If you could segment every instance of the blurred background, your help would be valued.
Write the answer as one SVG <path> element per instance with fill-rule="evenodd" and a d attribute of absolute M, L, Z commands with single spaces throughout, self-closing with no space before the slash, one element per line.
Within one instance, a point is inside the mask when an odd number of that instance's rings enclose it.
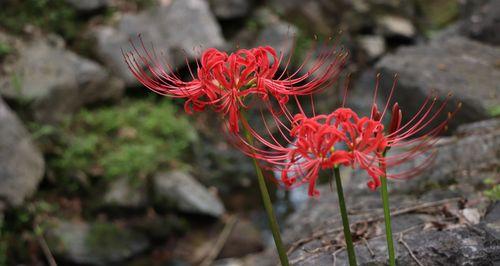
<path fill-rule="evenodd" d="M 353 74 L 349 105 L 362 113 L 369 113 L 376 72 L 382 74 L 382 95 L 391 87 L 394 73 L 399 73 L 399 86 L 395 97 L 408 113 L 415 110 L 432 88 L 443 96 L 453 91 L 452 104 L 462 101 L 464 105 L 440 145 L 436 164 L 411 182 L 397 183 L 394 189 L 398 203 L 437 200 L 456 196 L 467 199 L 456 205 L 457 219 L 440 223 L 440 230 L 450 225 L 487 223 L 500 227 L 500 206 L 494 202 L 500 198 L 500 119 L 500 51 L 500 2 L 493 0 L 354 0 L 29 0 L 0 0 L 0 265 L 275 265 L 273 244 L 262 208 L 251 161 L 227 143 L 219 129 L 220 123 L 211 112 L 185 115 L 182 102 L 154 95 L 135 80 L 124 62 L 121 49 L 130 50 L 129 39 L 140 33 L 145 41 L 162 51 L 179 75 L 189 78 L 186 60 L 193 63 L 202 48 L 215 47 L 231 52 L 240 47 L 270 45 L 285 54 L 293 54 L 292 67 L 297 67 L 315 42 L 315 36 L 322 40 L 332 37 L 351 53 L 340 81 L 317 99 L 317 108 L 327 113 L 338 105 L 346 73 Z M 286 243 L 294 247 L 294 241 L 311 235 L 337 216 L 335 198 L 326 186 L 320 199 L 309 199 L 303 190 L 286 191 L 269 182 Z M 348 204 L 355 205 L 358 211 L 376 208 L 364 178 L 358 179 L 359 174 L 347 171 Z M 291 258 L 301 265 L 330 265 L 332 250 L 327 246 L 339 240 L 318 238 L 316 247 L 328 247 L 314 253 L 292 250 Z M 491 262 L 500 257 L 499 241 L 487 242 L 486 236 L 474 242 L 483 253 L 467 256 L 477 262 Z M 463 244 L 451 234 L 427 239 L 426 244 L 454 239 L 451 245 L 435 244 L 442 254 L 463 254 L 460 248 Z M 395 227 L 414 226 L 415 220 L 436 221 L 451 213 L 429 212 L 408 218 Z M 370 239 L 374 231 L 364 230 L 358 239 Z M 324 261 L 303 258 L 313 254 L 325 255 Z M 379 228 L 381 224 L 367 224 L 372 228 Z"/>

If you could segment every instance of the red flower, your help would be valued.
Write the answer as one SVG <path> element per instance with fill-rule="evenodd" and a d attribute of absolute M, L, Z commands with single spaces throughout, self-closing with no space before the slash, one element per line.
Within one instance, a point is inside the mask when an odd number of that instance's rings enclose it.
<path fill-rule="evenodd" d="M 352 162 L 352 155 L 346 151 L 342 150 L 337 150 L 335 146 L 346 139 L 345 132 L 339 129 L 337 120 L 351 110 L 344 109 L 335 112 L 329 115 L 320 115 L 312 117 L 306 117 L 303 113 L 295 115 L 291 122 L 292 127 L 290 129 L 282 124 L 275 115 L 275 120 L 280 126 L 280 130 L 284 144 L 280 143 L 270 132 L 266 123 L 266 128 L 269 134 L 269 139 L 264 138 L 245 123 L 244 124 L 255 138 L 258 141 L 265 146 L 265 149 L 249 143 L 242 138 L 239 141 L 239 147 L 248 155 L 269 163 L 272 170 L 281 171 L 281 182 L 288 188 L 294 187 L 305 183 L 309 183 L 309 195 L 314 196 L 320 194 L 315 188 L 316 181 L 320 170 L 331 169 L 339 164 L 348 165 Z M 288 134 L 286 134 L 281 130 L 285 130 Z"/>
<path fill-rule="evenodd" d="M 124 54 L 125 60 L 135 77 L 143 84 L 156 93 L 167 96 L 186 99 L 185 108 L 187 112 L 203 110 L 206 106 L 210 106 L 217 112 L 222 113 L 229 118 L 230 131 L 234 133 L 239 132 L 239 117 L 241 110 L 248 108 L 249 96 L 254 95 L 265 101 L 271 96 L 281 104 L 286 104 L 290 96 L 309 95 L 325 88 L 332 84 L 337 77 L 347 54 L 342 52 L 337 52 L 334 47 L 319 55 L 312 65 L 311 69 L 304 74 L 300 74 L 307 60 L 294 73 L 288 74 L 289 57 L 285 64 L 281 65 L 284 54 L 278 55 L 274 49 L 268 46 L 249 49 L 242 49 L 230 54 L 211 48 L 204 51 L 201 57 L 201 62 L 196 61 L 197 65 L 196 73 L 189 68 L 191 76 L 190 81 L 184 81 L 175 74 L 171 66 L 166 62 L 161 61 L 154 50 L 148 50 L 141 41 L 142 47 L 141 51 L 132 43 L 133 51 Z M 278 73 L 281 66 L 282 72 Z"/>
<path fill-rule="evenodd" d="M 346 134 L 346 138 L 344 141 L 347 151 L 352 154 L 353 159 L 351 163 L 352 168 L 358 166 L 365 171 L 374 179 L 368 182 L 368 185 L 372 190 L 380 185 L 379 177 L 386 173 L 380 167 L 380 161 L 382 159 L 379 151 L 387 149 L 387 139 L 384 133 L 384 125 L 379 121 L 366 117 L 359 118 L 351 109 L 345 108 L 339 108 L 336 112 L 340 110 L 348 110 L 353 113 L 348 119 L 341 121 L 341 128 Z"/>

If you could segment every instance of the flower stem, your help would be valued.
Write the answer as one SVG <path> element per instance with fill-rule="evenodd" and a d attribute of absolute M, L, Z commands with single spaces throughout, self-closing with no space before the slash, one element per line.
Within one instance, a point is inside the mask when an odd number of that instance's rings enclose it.
<path fill-rule="evenodd" d="M 388 193 L 387 180 L 387 176 L 381 176 L 381 194 L 383 205 L 385 225 L 386 237 L 388 249 L 389 261 L 389 266 L 395 266 L 395 253 L 392 234 L 391 218 L 390 211 Z M 384 165 L 382 165 L 384 173 L 386 172 L 386 168 L 384 163 Z M 383 155 L 385 158 L 385 151 Z"/>
<path fill-rule="evenodd" d="M 341 180 L 339 167 L 335 167 L 334 170 L 339 204 L 343 224 L 344 236 L 346 241 L 349 263 L 350 266 L 357 266 L 355 253 L 353 244 L 352 237 L 350 230 L 350 226 L 347 213 L 345 201 L 343 191 Z"/>
<path fill-rule="evenodd" d="M 253 163 L 257 174 L 259 187 L 261 194 L 264 206 L 267 214 L 268 220 L 273 237 L 278 253 L 280 261 L 282 266 L 289 266 L 288 258 L 281 239 L 279 228 L 273 209 L 272 204 L 266 184 L 265 179 L 263 175 L 262 170 L 258 164 L 257 160 L 253 157 Z M 248 142 L 251 143 L 253 142 L 253 138 L 249 131 L 244 127 L 245 136 Z"/>

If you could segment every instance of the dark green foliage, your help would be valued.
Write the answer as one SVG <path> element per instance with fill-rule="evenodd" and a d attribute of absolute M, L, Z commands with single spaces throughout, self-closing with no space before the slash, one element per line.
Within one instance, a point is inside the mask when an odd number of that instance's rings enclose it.
<path fill-rule="evenodd" d="M 32 251 L 26 248 L 36 241 L 36 237 L 45 234 L 47 227 L 47 217 L 60 210 L 58 205 L 41 199 L 37 200 L 26 204 L 20 207 L 10 209 L 0 217 L 0 266 L 5 265 L 15 265 L 22 261 L 26 261 Z"/>
<path fill-rule="evenodd" d="M 150 7 L 154 5 L 157 1 L 153 0 L 130 0 L 130 2 L 132 2 L 136 5 L 138 9 L 142 9 Z"/>
<path fill-rule="evenodd" d="M 32 25 L 40 28 L 48 32 L 54 32 L 59 34 L 68 40 L 74 39 L 78 35 L 82 22 L 77 19 L 76 12 L 72 7 L 63 0 L 6 0 L 1 9 L 0 10 L 0 26 L 4 27 L 8 30 L 15 33 L 20 33 L 26 25 Z"/>

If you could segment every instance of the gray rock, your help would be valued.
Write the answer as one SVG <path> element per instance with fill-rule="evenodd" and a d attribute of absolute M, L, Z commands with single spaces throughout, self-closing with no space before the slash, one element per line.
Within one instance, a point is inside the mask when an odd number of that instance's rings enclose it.
<path fill-rule="evenodd" d="M 495 0 L 491 0 L 486 3 L 482 4 L 478 4 L 478 6 L 473 13 L 464 20 L 461 24 L 461 29 L 464 34 L 470 37 L 479 41 L 495 45 L 500 45 L 500 2 Z"/>
<path fill-rule="evenodd" d="M 13 206 L 18 206 L 22 204 L 26 198 L 32 195 L 36 190 L 39 183 L 43 179 L 45 164 L 41 153 L 31 140 L 29 134 L 16 116 L 0 98 L 0 133 L 0 205 L 7 204 Z"/>
<path fill-rule="evenodd" d="M 485 120 L 473 123 L 467 124 L 462 125 L 457 128 L 456 134 L 461 136 L 464 135 L 475 135 L 493 133 L 499 130 L 500 128 L 500 119 L 496 118 L 492 118 L 494 119 Z"/>
<path fill-rule="evenodd" d="M 286 56 L 292 52 L 294 38 L 299 32 L 297 27 L 280 19 L 281 18 L 267 7 L 263 7 L 255 10 L 252 15 L 251 21 L 253 26 L 246 27 L 237 34 L 231 42 L 236 43 L 242 47 L 249 48 L 259 46 L 272 46 L 278 53 L 282 53 Z"/>
<path fill-rule="evenodd" d="M 368 35 L 366 36 L 361 36 L 358 41 L 361 48 L 366 54 L 370 60 L 377 58 L 383 54 L 386 50 L 386 46 L 385 41 L 381 36 L 375 35 Z"/>
<path fill-rule="evenodd" d="M 90 223 L 70 221 L 58 220 L 52 222 L 47 232 L 47 241 L 50 248 L 57 258 L 72 264 L 99 265 L 107 265 L 122 262 L 146 250 L 150 245 L 148 239 L 142 235 L 125 228 L 121 228 L 117 225 L 105 222 Z"/>
<path fill-rule="evenodd" d="M 464 0 L 459 2 L 459 10 L 460 18 L 466 18 L 470 17 L 470 15 L 477 10 L 483 5 L 489 1 L 490 0 Z"/>
<path fill-rule="evenodd" d="M 450 128 L 454 128 L 459 124 L 476 121 L 489 117 L 500 104 L 500 70 L 497 65 L 497 59 L 500 55 L 500 49 L 483 45 L 479 43 L 460 37 L 454 37 L 445 40 L 441 40 L 418 46 L 401 48 L 395 53 L 382 58 L 377 67 L 383 75 L 381 88 L 387 92 L 393 83 L 391 78 L 395 73 L 399 73 L 399 79 L 397 88 L 395 92 L 395 100 L 398 101 L 407 114 L 414 114 L 427 95 L 431 94 L 431 89 L 435 89 L 442 99 L 450 92 L 454 93 L 447 110 L 454 110 L 458 101 L 463 103 L 462 107 L 457 116 L 454 117 L 450 124 Z"/>
<path fill-rule="evenodd" d="M 172 205 L 179 210 L 191 213 L 202 214 L 217 217 L 221 216 L 225 211 L 223 204 L 218 197 L 209 192 L 206 188 L 190 175 L 184 172 L 178 171 L 172 171 L 170 172 L 162 173 L 158 174 L 153 177 L 153 187 L 158 201 L 165 201 Z"/>
<path fill-rule="evenodd" d="M 66 2 L 73 6 L 73 7 L 79 11 L 84 12 L 88 12 L 93 11 L 104 8 L 110 5 L 109 0 L 66 0 Z"/>
<path fill-rule="evenodd" d="M 294 46 L 293 41 L 293 36 L 299 31 L 294 25 L 284 22 L 280 21 L 276 21 L 276 22 L 268 24 L 259 34 L 258 40 L 256 45 L 268 45 L 272 47 L 279 53 L 281 53 L 286 56 L 290 55 Z"/>
<path fill-rule="evenodd" d="M 132 208 L 136 208 L 145 207 L 147 200 L 146 191 L 143 183 L 139 186 L 135 186 L 126 178 L 120 178 L 115 181 L 111 183 L 109 189 L 104 196 L 104 204 L 110 206 L 115 207 Z"/>
<path fill-rule="evenodd" d="M 408 20 L 402 17 L 387 15 L 389 16 L 384 16 L 380 18 L 377 22 L 380 28 L 382 34 L 386 36 L 401 36 L 407 38 L 411 38 L 415 36 L 416 30 L 411 21 Z"/>
<path fill-rule="evenodd" d="M 211 12 L 207 3 L 203 0 L 172 0 L 136 14 L 125 14 L 118 22 L 116 27 L 106 26 L 97 27 L 92 33 L 96 40 L 95 51 L 97 55 L 112 71 L 125 80 L 128 87 L 139 83 L 132 75 L 124 61 L 121 49 L 130 50 L 130 38 L 135 39 L 140 33 L 145 43 L 149 48 L 153 44 L 156 50 L 164 52 L 162 58 L 168 61 L 174 68 L 184 65 L 186 59 L 191 60 L 200 56 L 200 48 L 219 47 L 225 45 L 220 28 Z M 141 45 L 136 40 L 136 45 Z"/>
<path fill-rule="evenodd" d="M 336 33 L 340 20 L 342 12 L 339 12 L 343 6 L 336 1 L 322 0 L 301 1 L 299 0 L 274 0 L 270 1 L 270 7 L 283 17 L 288 18 L 286 19 L 301 25 L 306 29 L 318 34 L 330 35 Z"/>
<path fill-rule="evenodd" d="M 0 76 L 0 92 L 3 97 L 30 104 L 34 111 L 34 115 L 37 120 L 44 122 L 55 122 L 60 120 L 67 114 L 79 110 L 83 105 L 98 101 L 119 98 L 123 92 L 123 82 L 111 76 L 103 67 L 92 61 L 81 57 L 72 52 L 65 49 L 62 39 L 53 35 L 46 39 L 40 37 L 29 42 L 17 41 L 17 57 L 3 67 L 4 72 Z M 5 35 L 0 34 L 0 40 L 12 38 Z"/>
<path fill-rule="evenodd" d="M 372 108 L 374 94 L 374 90 L 376 83 L 376 77 L 377 73 L 374 69 L 370 68 L 362 72 L 359 76 L 354 82 L 352 88 L 349 88 L 346 102 L 346 106 L 357 112 L 360 115 L 365 116 L 369 116 L 371 112 Z M 377 106 L 381 107 L 385 106 L 385 101 L 379 97 L 378 97 L 376 102 Z"/>
<path fill-rule="evenodd" d="M 243 17 L 249 13 L 251 1 L 247 0 L 209 0 L 210 5 L 213 12 L 217 18 L 226 19 L 230 19 L 239 18 Z"/>

